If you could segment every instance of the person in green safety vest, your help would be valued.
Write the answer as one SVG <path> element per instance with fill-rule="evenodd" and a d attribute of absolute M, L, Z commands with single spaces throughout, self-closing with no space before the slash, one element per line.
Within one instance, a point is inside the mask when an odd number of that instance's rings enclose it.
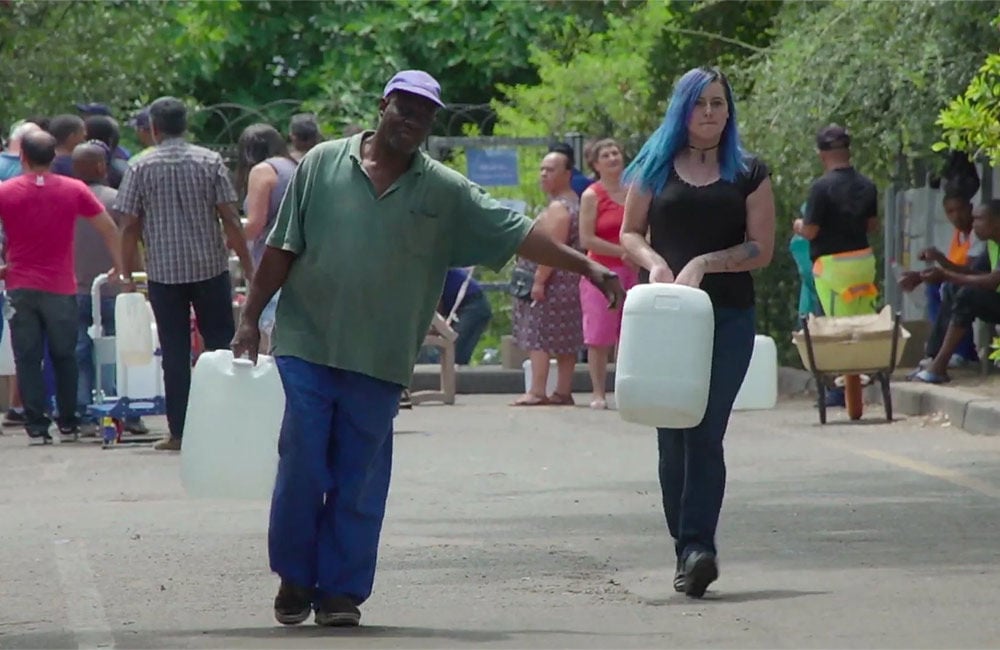
<path fill-rule="evenodd" d="M 1000 270 L 997 263 L 1000 258 L 1000 200 L 993 199 L 978 206 L 973 210 L 973 231 L 980 240 L 986 242 L 986 252 L 973 259 L 967 267 L 958 266 L 945 259 L 938 260 L 938 265 L 925 270 L 920 274 L 923 282 L 952 283 L 956 288 L 952 299 L 941 303 L 942 318 L 948 318 L 949 323 L 941 346 L 937 354 L 926 368 L 920 369 L 909 377 L 913 380 L 928 383 L 944 383 L 950 380 L 947 373 L 949 360 L 976 319 L 991 323 L 1000 323 Z"/>

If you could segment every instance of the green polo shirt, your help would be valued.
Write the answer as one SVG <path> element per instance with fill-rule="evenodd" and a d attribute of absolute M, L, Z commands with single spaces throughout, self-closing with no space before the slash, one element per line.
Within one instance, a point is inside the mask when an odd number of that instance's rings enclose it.
<path fill-rule="evenodd" d="M 404 386 L 409 385 L 415 360 L 441 294 L 448 267 L 482 265 L 498 270 L 513 256 L 533 224 L 524 216 L 503 207 L 470 180 L 419 152 L 408 170 L 380 197 L 375 196 L 373 185 L 361 165 L 361 141 L 369 133 L 316 145 L 301 161 L 288 188 L 267 244 L 296 254 L 278 304 L 273 353 L 364 374 Z"/>

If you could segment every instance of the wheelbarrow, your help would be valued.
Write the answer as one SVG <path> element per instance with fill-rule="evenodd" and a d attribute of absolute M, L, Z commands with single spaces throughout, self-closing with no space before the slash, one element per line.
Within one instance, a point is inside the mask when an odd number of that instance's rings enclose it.
<path fill-rule="evenodd" d="M 801 318 L 802 330 L 792 335 L 804 367 L 814 376 L 817 385 L 819 418 L 821 425 L 827 422 L 825 397 L 827 383 L 839 376 L 845 377 L 845 392 L 854 393 L 848 396 L 849 416 L 851 420 L 859 420 L 863 410 L 860 376 L 867 375 L 880 384 L 886 420 L 891 422 L 893 418 L 890 384 L 891 376 L 902 357 L 910 333 L 901 326 L 901 314 L 886 307 L 878 314 L 842 317 L 819 317 L 811 315 Z"/>

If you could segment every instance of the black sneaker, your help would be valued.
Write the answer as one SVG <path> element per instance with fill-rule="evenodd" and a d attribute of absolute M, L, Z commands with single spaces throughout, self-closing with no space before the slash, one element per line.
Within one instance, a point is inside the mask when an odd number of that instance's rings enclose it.
<path fill-rule="evenodd" d="M 282 581 L 274 601 L 274 614 L 277 621 L 284 625 L 295 625 L 303 623 L 309 616 L 312 610 L 313 589 L 301 587 Z"/>
<path fill-rule="evenodd" d="M 13 409 L 9 409 L 4 416 L 2 424 L 4 426 L 12 426 L 23 425 L 26 420 L 25 413 L 17 411 Z"/>
<path fill-rule="evenodd" d="M 409 389 L 405 389 L 402 393 L 400 398 L 399 407 L 401 409 L 412 409 L 412 403 Z"/>
<path fill-rule="evenodd" d="M 684 562 L 684 570 L 685 578 L 684 593 L 691 598 L 702 598 L 707 590 L 708 586 L 717 579 L 719 574 L 717 561 L 714 554 L 706 551 L 697 550 L 689 553 Z"/>
<path fill-rule="evenodd" d="M 58 430 L 61 438 L 61 442 L 78 442 L 80 430 L 77 425 L 59 425 Z"/>
<path fill-rule="evenodd" d="M 25 427 L 25 431 L 29 439 L 29 444 L 33 443 L 50 444 L 52 443 L 52 438 L 48 431 L 48 428 L 43 429 L 39 427 Z"/>
<path fill-rule="evenodd" d="M 323 599 L 316 608 L 314 621 L 318 626 L 351 627 L 360 625 L 360 611 L 351 599 L 345 596 L 331 596 Z"/>

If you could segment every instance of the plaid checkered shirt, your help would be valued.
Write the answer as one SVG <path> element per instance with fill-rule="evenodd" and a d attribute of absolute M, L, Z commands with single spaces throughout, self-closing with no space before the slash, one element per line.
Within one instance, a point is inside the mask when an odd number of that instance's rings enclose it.
<path fill-rule="evenodd" d="M 123 178 L 115 206 L 122 214 L 141 216 L 148 280 L 165 284 L 193 283 L 215 277 L 228 270 L 228 254 L 216 205 L 236 202 L 237 196 L 228 172 L 219 153 L 188 143 L 182 138 L 171 138 L 163 141 L 149 153 L 130 165 Z"/>

